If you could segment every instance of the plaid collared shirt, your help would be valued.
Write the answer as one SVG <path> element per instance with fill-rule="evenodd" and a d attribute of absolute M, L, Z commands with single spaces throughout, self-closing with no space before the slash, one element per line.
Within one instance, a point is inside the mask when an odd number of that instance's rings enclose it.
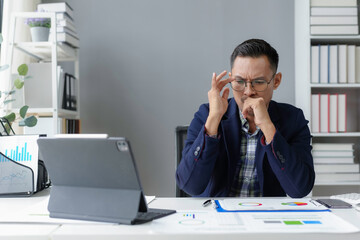
<path fill-rule="evenodd" d="M 241 112 L 239 111 L 240 118 L 242 126 L 241 137 L 240 154 L 240 158 L 237 163 L 236 168 L 235 177 L 228 197 L 257 197 L 261 196 L 260 188 L 256 170 L 255 165 L 255 155 L 257 143 L 259 139 L 260 133 L 259 135 L 260 130 L 258 127 L 254 133 L 249 133 L 249 125 L 248 121 L 244 118 Z"/>

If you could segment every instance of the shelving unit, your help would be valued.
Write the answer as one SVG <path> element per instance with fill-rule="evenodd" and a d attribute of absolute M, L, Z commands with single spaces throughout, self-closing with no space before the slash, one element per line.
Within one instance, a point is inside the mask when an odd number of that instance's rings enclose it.
<path fill-rule="evenodd" d="M 61 125 L 58 120 L 62 118 L 71 119 L 80 119 L 80 107 L 77 103 L 77 110 L 74 111 L 61 108 L 61 103 L 59 103 L 59 92 L 58 63 L 63 62 L 72 62 L 74 65 L 74 75 L 77 80 L 77 86 L 76 90 L 77 102 L 79 103 L 80 90 L 79 75 L 79 50 L 65 43 L 56 41 L 56 13 L 48 12 L 15 12 L 17 13 L 12 13 L 10 23 L 10 31 L 9 48 L 7 56 L 7 62 L 11 67 L 13 60 L 14 49 L 22 52 L 33 58 L 36 62 L 43 63 L 51 63 L 51 81 L 52 103 L 50 108 L 29 108 L 28 113 L 37 115 L 43 117 L 52 117 L 53 121 L 53 134 L 60 133 Z M 17 19 L 25 19 L 28 18 L 51 18 L 51 32 L 49 42 L 15 42 L 15 32 L 17 21 Z M 11 71 L 9 71 L 9 81 L 11 81 Z M 13 110 L 18 112 L 18 108 Z"/>
<path fill-rule="evenodd" d="M 296 0 L 295 3 L 295 88 L 295 100 L 296 106 L 302 109 L 306 118 L 310 121 L 309 128 L 311 125 L 311 94 L 320 93 L 334 93 L 339 92 L 348 94 L 348 106 L 348 132 L 334 133 L 312 133 L 313 139 L 313 143 L 355 143 L 355 162 L 359 163 L 360 129 L 360 108 L 360 83 L 346 84 L 312 84 L 310 80 L 311 76 L 311 46 L 321 44 L 337 44 L 360 45 L 360 35 L 352 36 L 314 36 L 310 35 L 310 0 Z M 316 181 L 314 189 L 326 186 L 341 186 L 345 187 L 345 192 L 355 191 L 358 192 L 360 188 L 360 181 L 336 181 L 320 182 Z"/>

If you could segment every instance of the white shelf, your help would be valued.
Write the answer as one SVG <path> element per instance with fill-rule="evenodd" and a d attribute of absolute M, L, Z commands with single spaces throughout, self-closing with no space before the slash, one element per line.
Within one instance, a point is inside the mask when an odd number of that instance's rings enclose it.
<path fill-rule="evenodd" d="M 16 25 L 21 22 L 16 19 L 35 18 L 49 18 L 51 21 L 51 27 L 50 32 L 56 33 L 56 15 L 54 12 L 12 12 L 10 20 L 10 34 L 8 60 L 10 66 L 13 60 L 13 55 L 14 49 L 20 51 L 33 58 L 38 62 L 42 63 L 46 62 L 51 63 L 51 85 L 51 89 L 46 89 L 46 91 L 51 91 L 51 102 L 43 108 L 29 108 L 27 113 L 36 115 L 42 117 L 52 117 L 53 121 L 53 129 L 52 133 L 56 134 L 60 132 L 61 128 L 58 123 L 59 118 L 70 119 L 80 119 L 80 106 L 77 104 L 77 111 L 62 109 L 59 100 L 59 79 L 60 73 L 58 70 L 58 62 L 71 61 L 74 65 L 74 75 L 77 80 L 76 96 L 79 97 L 79 52 L 78 48 L 75 48 L 63 42 L 56 41 L 56 34 L 50 34 L 49 41 L 41 42 L 15 41 Z M 9 79 L 11 79 L 11 74 L 9 70 Z"/>
<path fill-rule="evenodd" d="M 330 181 L 318 182 L 315 180 L 315 186 L 327 186 L 332 185 L 336 186 L 343 185 L 354 186 L 358 186 L 360 185 L 360 181 L 344 181 L 334 182 Z"/>
<path fill-rule="evenodd" d="M 27 112 L 27 114 L 35 114 L 44 117 L 52 117 L 54 112 L 58 111 L 58 116 L 62 118 L 74 119 L 78 119 L 79 117 L 79 112 L 77 111 L 70 110 L 64 109 L 46 108 L 29 108 Z M 19 112 L 20 109 L 18 109 L 14 108 L 13 111 L 15 112 Z"/>
<path fill-rule="evenodd" d="M 50 42 L 23 42 L 19 43 L 14 43 L 14 47 L 19 50 L 33 57 L 39 61 L 47 62 L 51 62 L 52 49 L 51 49 L 53 44 Z M 73 61 L 77 60 L 77 57 L 76 50 L 65 43 L 57 43 L 57 53 L 58 61 Z"/>
<path fill-rule="evenodd" d="M 346 93 L 348 96 L 348 117 L 347 127 L 353 132 L 329 133 L 311 133 L 313 137 L 313 142 L 328 143 L 340 143 L 351 142 L 356 144 L 356 150 L 360 141 L 360 135 L 358 121 L 360 113 L 358 109 L 360 102 L 360 96 L 359 91 L 360 87 L 360 83 L 332 84 L 315 84 L 311 83 L 311 45 L 332 45 L 343 44 L 360 46 L 360 35 L 310 35 L 310 0 L 295 1 L 295 90 L 295 100 L 296 106 L 302 109 L 307 120 L 309 120 L 309 128 L 311 125 L 311 94 L 318 93 L 323 94 L 328 93 L 332 94 L 339 93 Z M 338 181 L 330 179 L 329 181 L 319 181 L 315 178 L 315 186 L 346 186 L 349 188 L 354 188 L 360 186 L 360 181 Z M 356 151 L 355 159 L 358 161 L 360 152 Z"/>
<path fill-rule="evenodd" d="M 314 136 L 312 137 L 360 137 L 360 132 L 345 132 L 341 133 L 310 133 Z"/>
<path fill-rule="evenodd" d="M 353 39 L 359 41 L 360 39 L 360 35 L 310 35 L 310 38 L 313 39 L 334 39 L 339 40 L 346 39 L 350 40 Z"/>
<path fill-rule="evenodd" d="M 310 84 L 310 87 L 313 88 L 360 88 L 360 83 L 347 83 L 343 84 L 337 83 L 339 84 L 334 83 L 336 84 Z"/>

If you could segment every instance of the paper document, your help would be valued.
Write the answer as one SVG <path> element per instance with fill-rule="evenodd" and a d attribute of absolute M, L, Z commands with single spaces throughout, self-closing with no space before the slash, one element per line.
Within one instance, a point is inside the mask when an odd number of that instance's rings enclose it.
<path fill-rule="evenodd" d="M 0 137 L 0 152 L 9 158 L 20 164 L 30 167 L 33 171 L 34 175 L 34 190 L 36 191 L 38 171 L 38 146 L 36 142 L 40 135 L 17 135 L 15 136 L 4 136 Z M 21 179 L 26 179 L 22 172 L 15 172 L 3 177 L 0 180 L 0 184 L 7 185 L 11 188 L 11 184 L 20 184 Z M 0 161 L 6 161 L 5 159 L 1 159 Z"/>
<path fill-rule="evenodd" d="M 358 228 L 347 222 L 330 212 L 280 212 L 274 213 L 252 212 L 229 212 L 225 213 L 187 210 L 189 211 L 177 211 L 177 213 L 153 221 L 151 227 L 154 232 L 173 233 L 182 233 L 180 234 L 207 232 L 212 234 L 241 233 L 344 233 L 359 232 Z"/>
<path fill-rule="evenodd" d="M 330 211 L 330 210 L 316 201 L 309 198 L 294 199 L 290 198 L 235 198 L 231 198 L 229 199 L 219 200 L 215 200 L 216 205 L 218 212 L 244 212 L 242 211 L 249 212 L 276 211 L 274 212 L 281 211 L 301 212 L 308 211 Z"/>

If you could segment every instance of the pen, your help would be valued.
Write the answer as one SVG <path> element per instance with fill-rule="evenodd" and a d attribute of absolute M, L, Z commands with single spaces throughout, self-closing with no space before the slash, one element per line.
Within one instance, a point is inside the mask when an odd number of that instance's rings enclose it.
<path fill-rule="evenodd" d="M 206 200 L 202 205 L 204 207 L 205 207 L 211 204 L 212 202 L 212 200 L 210 199 Z"/>
<path fill-rule="evenodd" d="M 212 205 L 214 209 L 217 209 L 219 207 L 217 203 L 216 204 L 215 200 L 211 200 Z"/>

